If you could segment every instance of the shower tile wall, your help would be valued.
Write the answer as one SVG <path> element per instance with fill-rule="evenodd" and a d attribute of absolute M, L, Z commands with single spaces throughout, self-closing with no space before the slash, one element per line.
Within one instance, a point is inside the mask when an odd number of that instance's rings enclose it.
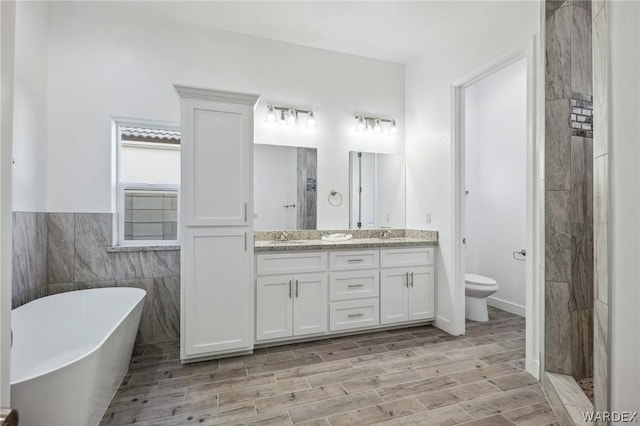
<path fill-rule="evenodd" d="M 593 135 L 592 103 L 591 1 L 546 1 L 546 29 L 545 198 L 545 247 L 546 279 L 545 370 L 582 378 L 592 375 L 593 363 Z"/>
<path fill-rule="evenodd" d="M 112 253 L 106 250 L 112 243 L 113 221 L 117 219 L 114 214 L 86 213 L 14 213 L 14 263 L 13 302 L 16 307 L 38 297 L 79 289 L 122 286 L 138 287 L 147 291 L 137 342 L 143 344 L 175 340 L 179 338 L 180 270 L 180 250 L 125 252 Z"/>
<path fill-rule="evenodd" d="M 593 2 L 592 18 L 593 22 L 593 63 L 594 109 L 597 113 L 594 117 L 594 146 L 593 150 L 594 172 L 594 277 L 595 281 L 594 340 L 594 371 L 593 375 L 594 393 L 594 409 L 598 412 L 609 411 L 609 352 L 608 343 L 609 315 L 608 294 L 609 290 L 608 269 L 608 214 L 609 160 L 608 153 L 609 137 L 608 111 L 609 87 L 609 35 L 608 3 L 604 1 Z"/>

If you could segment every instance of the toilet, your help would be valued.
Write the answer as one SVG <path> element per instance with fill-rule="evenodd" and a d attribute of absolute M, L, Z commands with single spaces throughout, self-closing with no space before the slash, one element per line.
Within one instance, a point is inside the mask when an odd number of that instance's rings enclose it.
<path fill-rule="evenodd" d="M 465 276 L 465 297 L 466 301 L 465 308 L 465 313 L 466 319 L 481 322 L 488 322 L 487 301 L 487 297 L 495 293 L 499 288 L 496 281 L 491 278 L 476 274 L 471 274 L 467 273 Z"/>

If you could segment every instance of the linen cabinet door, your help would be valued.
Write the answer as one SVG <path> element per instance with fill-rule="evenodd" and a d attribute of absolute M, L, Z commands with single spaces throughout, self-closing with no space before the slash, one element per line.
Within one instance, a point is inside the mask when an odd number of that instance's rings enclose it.
<path fill-rule="evenodd" d="M 434 267 L 419 267 L 410 269 L 409 274 L 409 302 L 408 321 L 430 319 L 435 318 L 434 305 Z"/>
<path fill-rule="evenodd" d="M 387 324 L 406 321 L 408 320 L 407 310 L 408 308 L 408 290 L 407 286 L 408 274 L 408 270 L 404 268 L 395 268 L 391 269 L 381 269 L 380 292 L 380 324 Z"/>
<path fill-rule="evenodd" d="M 253 134 L 253 111 L 257 96 L 237 94 L 234 102 L 224 101 L 230 97 L 228 93 L 207 90 L 202 96 L 206 96 L 206 100 L 196 98 L 182 98 L 181 183 L 181 204 L 184 226 L 250 226 L 252 222 Z M 197 89 L 180 87 L 176 87 L 181 96 L 192 96 Z"/>
<path fill-rule="evenodd" d="M 274 276 L 258 277 L 257 282 L 256 307 L 257 311 L 256 324 L 256 340 L 264 340 L 293 336 L 293 277 L 290 275 L 276 275 Z"/>
<path fill-rule="evenodd" d="M 188 228 L 186 233 L 181 255 L 182 269 L 181 286 L 182 310 L 182 358 L 190 358 L 222 352 L 242 351 L 253 349 L 253 324 L 252 251 L 248 250 L 247 241 L 250 237 L 244 228 L 204 229 Z"/>
<path fill-rule="evenodd" d="M 298 336 L 310 334 L 322 333 L 328 331 L 328 286 L 327 274 L 323 273 L 316 274 L 302 274 L 294 275 L 294 285 L 293 289 L 294 295 L 294 313 L 293 320 L 294 328 L 293 335 Z"/>

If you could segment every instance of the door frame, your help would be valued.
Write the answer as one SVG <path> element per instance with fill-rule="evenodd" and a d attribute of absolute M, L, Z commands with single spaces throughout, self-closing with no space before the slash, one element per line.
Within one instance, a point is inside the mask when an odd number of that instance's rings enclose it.
<path fill-rule="evenodd" d="M 541 256 L 538 240 L 540 229 L 543 229 L 543 220 L 539 216 L 540 212 L 537 194 L 540 164 L 543 159 L 536 155 L 539 151 L 539 145 L 537 121 L 541 119 L 537 103 L 537 91 L 539 70 L 538 37 L 533 37 L 526 45 L 503 55 L 459 79 L 451 83 L 452 109 L 452 161 L 453 219 L 452 241 L 454 260 L 453 274 L 454 292 L 454 310 L 453 327 L 457 335 L 465 333 L 465 289 L 464 285 L 465 261 L 463 245 L 465 178 L 465 89 L 488 76 L 522 59 L 527 61 L 526 116 L 526 149 L 527 155 L 526 178 L 526 239 L 527 261 L 525 266 L 526 344 L 526 370 L 536 378 L 540 376 L 541 331 L 543 327 L 543 313 L 540 301 L 543 288 L 540 284 L 538 266 Z"/>

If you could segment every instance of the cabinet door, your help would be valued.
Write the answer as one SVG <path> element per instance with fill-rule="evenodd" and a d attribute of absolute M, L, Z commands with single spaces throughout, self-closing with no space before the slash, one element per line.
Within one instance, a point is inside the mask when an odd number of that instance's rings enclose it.
<path fill-rule="evenodd" d="M 183 216 L 185 220 L 185 226 L 249 226 L 251 221 L 253 158 L 253 105 L 248 105 L 192 99 L 183 100 L 182 114 L 181 193 Z"/>
<path fill-rule="evenodd" d="M 380 291 L 380 324 L 386 324 L 407 321 L 408 317 L 407 311 L 408 307 L 408 298 L 407 277 L 408 269 L 402 268 L 386 269 L 381 270 Z"/>
<path fill-rule="evenodd" d="M 263 340 L 293 336 L 293 277 L 290 275 L 277 275 L 257 278 L 257 284 L 256 305 L 257 311 L 256 326 L 257 324 L 256 334 L 257 340 Z"/>
<path fill-rule="evenodd" d="M 419 267 L 410 269 L 409 304 L 408 321 L 416 320 L 431 319 L 435 318 L 434 305 L 434 267 Z"/>
<path fill-rule="evenodd" d="M 316 274 L 302 274 L 294 275 L 294 310 L 293 322 L 294 328 L 294 336 L 326 332 L 328 328 L 328 320 L 327 316 L 328 308 L 328 296 L 327 275 L 324 273 Z"/>
<path fill-rule="evenodd" d="M 190 358 L 223 352 L 250 350 L 253 346 L 253 294 L 252 263 L 253 252 L 247 244 L 250 237 L 244 228 L 200 229 L 186 229 L 181 253 L 182 345 L 182 358 Z"/>

